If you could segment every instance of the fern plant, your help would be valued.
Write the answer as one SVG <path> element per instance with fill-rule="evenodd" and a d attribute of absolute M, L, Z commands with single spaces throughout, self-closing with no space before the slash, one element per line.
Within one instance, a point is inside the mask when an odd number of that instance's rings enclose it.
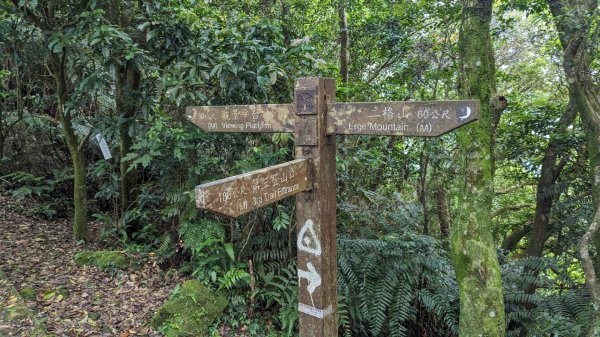
<path fill-rule="evenodd" d="M 521 336 L 525 333 L 529 336 L 562 336 L 572 337 L 585 335 L 588 324 L 594 312 L 587 291 L 581 283 L 566 280 L 555 273 L 564 269 L 559 260 L 546 257 L 528 257 L 523 259 L 512 261 L 503 265 L 503 281 L 505 292 L 505 304 L 507 316 L 507 336 Z M 539 289 L 534 293 L 528 291 L 532 286 Z"/>
<path fill-rule="evenodd" d="M 376 239 L 340 239 L 338 245 L 339 254 L 338 263 L 338 286 L 340 298 L 344 300 L 343 307 L 348 308 L 339 314 L 344 336 L 407 336 L 429 334 L 440 336 L 454 336 L 457 332 L 457 290 L 448 260 L 438 253 L 440 244 L 430 237 L 407 233 L 394 238 Z"/>
<path fill-rule="evenodd" d="M 68 184 L 72 177 L 68 170 L 55 170 L 48 176 L 37 176 L 28 172 L 20 171 L 16 171 L 0 177 L 0 188 L 9 190 L 11 195 L 18 201 L 30 199 L 37 201 L 31 209 L 34 214 L 47 219 L 51 219 L 60 216 L 65 215 L 65 204 L 68 204 L 64 191 L 68 189 Z"/>
<path fill-rule="evenodd" d="M 282 332 L 283 336 L 288 337 L 297 336 L 298 326 L 298 282 L 296 272 L 296 264 L 293 259 L 287 266 L 281 268 L 279 273 L 276 275 L 272 272 L 267 273 L 259 272 L 259 278 L 262 284 L 260 288 L 256 290 L 254 295 L 258 300 L 262 308 L 275 308 L 279 328 Z"/>

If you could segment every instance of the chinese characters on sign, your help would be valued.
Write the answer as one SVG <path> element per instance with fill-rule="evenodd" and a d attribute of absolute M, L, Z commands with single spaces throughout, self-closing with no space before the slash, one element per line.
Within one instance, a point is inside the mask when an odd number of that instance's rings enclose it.
<path fill-rule="evenodd" d="M 308 182 L 307 173 L 307 160 L 301 159 L 259 170 L 196 186 L 196 203 L 199 208 L 230 216 L 237 217 L 255 209 L 259 208 L 306 190 Z"/>

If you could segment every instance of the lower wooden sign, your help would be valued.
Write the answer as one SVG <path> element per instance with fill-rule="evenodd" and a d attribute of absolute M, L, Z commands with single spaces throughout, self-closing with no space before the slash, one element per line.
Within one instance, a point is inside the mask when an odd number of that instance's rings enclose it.
<path fill-rule="evenodd" d="M 237 217 L 253 210 L 278 201 L 306 190 L 308 186 L 308 159 L 300 159 L 247 173 L 196 186 L 196 203 L 198 208 L 208 210 L 228 216 Z"/>

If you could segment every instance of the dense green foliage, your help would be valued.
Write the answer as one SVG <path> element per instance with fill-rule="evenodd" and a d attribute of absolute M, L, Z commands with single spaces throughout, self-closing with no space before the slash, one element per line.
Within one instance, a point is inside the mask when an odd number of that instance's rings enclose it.
<path fill-rule="evenodd" d="M 459 36 L 462 3 L 453 0 L 433 1 L 342 0 L 338 1 L 116 1 L 16 1 L 0 1 L 0 189 L 31 206 L 30 211 L 41 218 L 70 218 L 75 210 L 73 154 L 59 109 L 58 92 L 51 62 L 62 57 L 67 81 L 64 117 L 68 115 L 85 165 L 86 215 L 103 224 L 97 240 L 118 250 L 155 254 L 165 270 L 175 269 L 228 299 L 223 314 L 211 313 L 212 334 L 221 328 L 244 329 L 252 336 L 297 336 L 296 225 L 292 198 L 233 219 L 197 210 L 194 203 L 194 185 L 293 160 L 293 138 L 288 134 L 206 133 L 183 118 L 185 106 L 291 102 L 296 77 L 323 76 L 337 78 L 337 101 L 365 101 L 458 99 L 461 92 Z M 570 103 L 569 82 L 562 69 L 562 50 L 546 1 L 496 1 L 490 30 L 495 58 L 497 94 L 508 99 L 491 142 L 494 193 L 488 218 L 502 272 L 507 336 L 578 336 L 586 334 L 593 313 L 577 248 L 595 210 L 584 126 L 579 116 L 563 124 Z M 338 138 L 337 168 L 339 325 L 343 336 L 458 336 L 459 290 L 449 251 L 449 231 L 474 211 L 463 203 L 464 159 L 459 153 L 467 138 L 451 133 L 435 138 L 348 136 Z M 339 73 L 338 6 L 345 5 L 350 39 L 349 81 L 342 85 Z M 131 191 L 135 201 L 123 208 L 120 185 L 126 174 L 133 176 Z M 42 17 L 52 10 L 57 15 L 52 30 L 43 31 L 27 13 Z M 549 147 L 554 150 L 552 183 L 540 184 Z M 114 158 L 104 160 L 95 135 L 104 137 Z M 591 63 L 593 81 L 598 85 L 600 66 L 596 52 Z M 594 16 L 590 36 L 598 51 L 598 15 Z M 531 233 L 540 222 L 548 230 L 542 239 Z M 539 215 L 540 199 L 553 201 L 547 213 Z M 530 254 L 533 242 L 542 244 L 542 255 Z M 169 336 L 177 323 L 160 328 Z"/>

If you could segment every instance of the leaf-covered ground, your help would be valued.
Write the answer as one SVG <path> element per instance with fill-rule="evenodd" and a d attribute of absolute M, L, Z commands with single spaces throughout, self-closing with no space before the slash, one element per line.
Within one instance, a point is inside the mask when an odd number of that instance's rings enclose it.
<path fill-rule="evenodd" d="M 76 265 L 73 258 L 78 251 L 100 249 L 96 244 L 75 245 L 72 240 L 70 223 L 66 221 L 50 222 L 21 215 L 17 210 L 23 206 L 0 194 L 0 336 L 160 336 L 147 325 L 151 316 L 163 303 L 178 280 L 166 277 L 159 269 L 151 257 L 147 257 L 140 268 L 121 272 L 109 272 L 93 267 Z"/>

